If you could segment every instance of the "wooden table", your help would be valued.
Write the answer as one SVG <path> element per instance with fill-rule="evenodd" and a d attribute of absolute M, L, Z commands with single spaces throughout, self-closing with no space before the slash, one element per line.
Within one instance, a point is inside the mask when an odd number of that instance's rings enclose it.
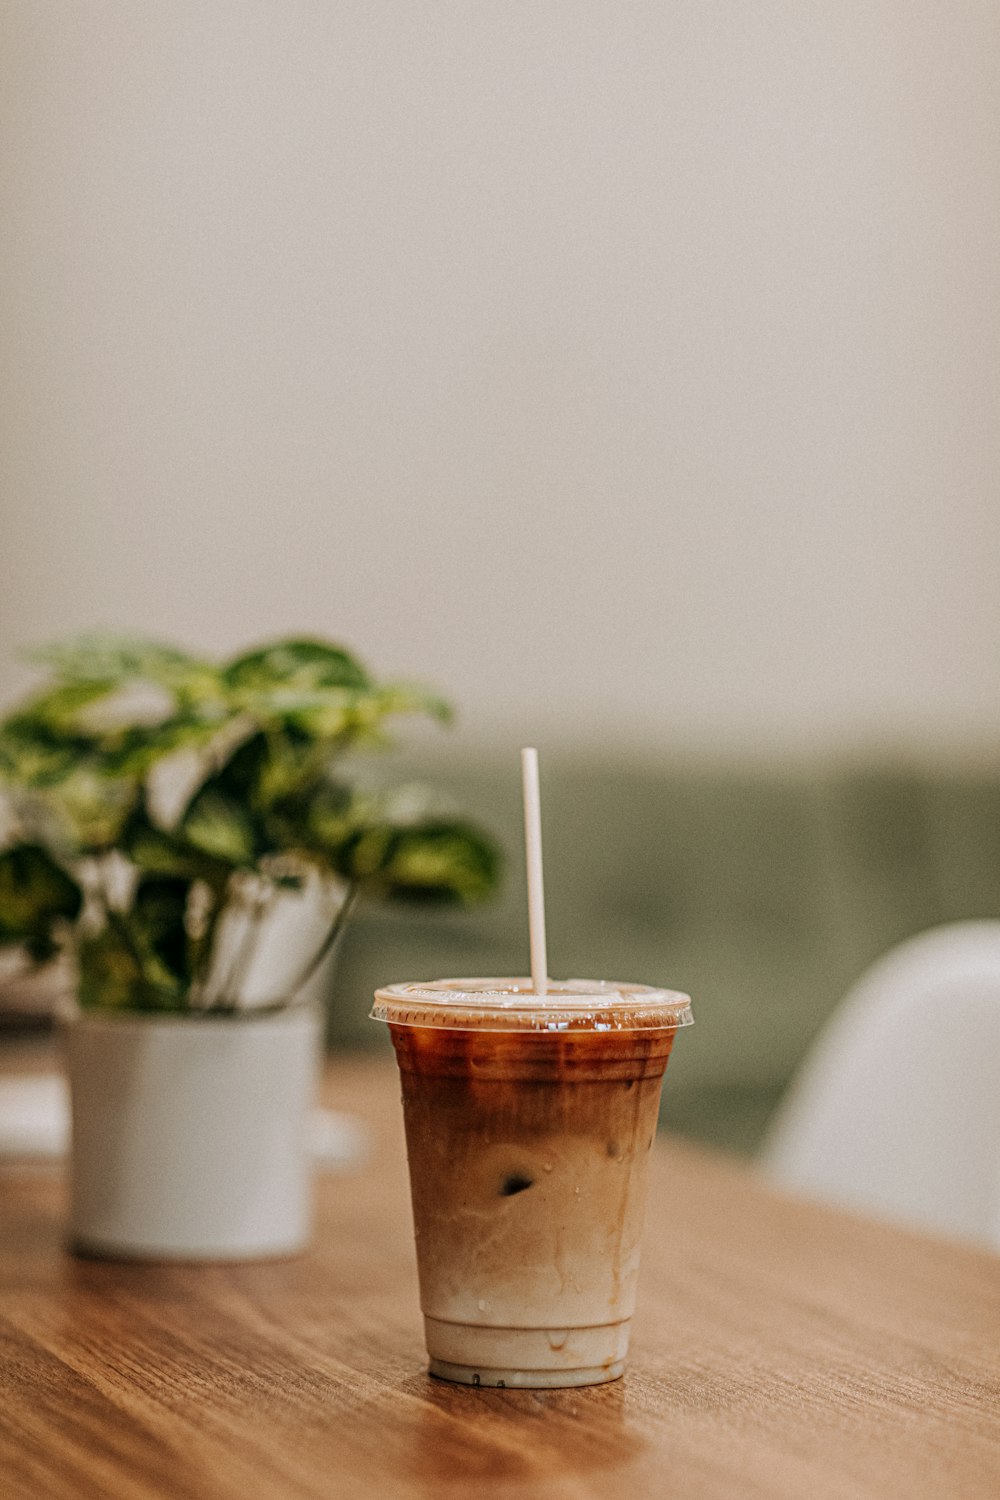
<path fill-rule="evenodd" d="M 949 1500 L 1000 1496 L 1000 1259 L 786 1200 L 765 1190 L 747 1168 L 674 1141 L 658 1147 L 631 1368 L 622 1383 L 573 1393 L 476 1390 L 434 1382 L 425 1373 L 397 1092 L 391 1061 L 344 1062 L 330 1070 L 330 1099 L 369 1118 L 377 1140 L 365 1170 L 321 1180 L 316 1246 L 300 1260 L 240 1267 L 145 1267 L 76 1261 L 61 1249 L 62 1172 L 8 1167 L 0 1173 L 0 1490 L 3 1500 L 147 1500 L 263 1500 L 475 1496 L 564 1500 L 595 1496 L 695 1500 L 705 1497 Z"/>

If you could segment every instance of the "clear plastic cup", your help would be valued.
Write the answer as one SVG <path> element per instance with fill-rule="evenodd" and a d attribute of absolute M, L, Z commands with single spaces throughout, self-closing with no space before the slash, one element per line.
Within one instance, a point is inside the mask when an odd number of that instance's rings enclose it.
<path fill-rule="evenodd" d="M 451 979 L 391 986 L 377 991 L 372 1016 L 389 1024 L 401 1075 L 421 1297 L 431 1374 L 472 1385 L 547 1387 L 578 1386 L 614 1380 L 623 1374 L 636 1290 L 650 1148 L 655 1137 L 662 1078 L 677 1029 L 692 1022 L 688 996 L 640 985 L 577 980 L 550 982 L 546 997 L 536 996 L 529 979 Z"/>

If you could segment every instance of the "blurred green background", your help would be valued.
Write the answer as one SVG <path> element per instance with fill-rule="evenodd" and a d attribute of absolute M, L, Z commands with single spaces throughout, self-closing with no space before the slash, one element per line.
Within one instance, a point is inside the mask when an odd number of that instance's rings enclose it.
<path fill-rule="evenodd" d="M 807 763 L 747 767 L 702 760 L 595 758 L 554 751 L 542 756 L 547 918 L 551 972 L 556 976 L 635 980 L 684 989 L 693 996 L 696 1025 L 682 1036 L 670 1063 L 664 1105 L 666 1123 L 682 1132 L 740 1152 L 752 1152 L 785 1085 L 826 1016 L 865 966 L 898 940 L 941 921 L 995 914 L 1000 908 L 1000 778 L 990 773 L 891 763 Z M 526 972 L 527 950 L 519 771 L 515 755 L 412 765 L 429 774 L 498 831 L 508 848 L 508 875 L 501 900 L 473 914 L 385 907 L 360 911 L 342 943 L 330 997 L 330 1041 L 334 1047 L 386 1047 L 384 1031 L 366 1018 L 374 986 L 395 980 Z"/>

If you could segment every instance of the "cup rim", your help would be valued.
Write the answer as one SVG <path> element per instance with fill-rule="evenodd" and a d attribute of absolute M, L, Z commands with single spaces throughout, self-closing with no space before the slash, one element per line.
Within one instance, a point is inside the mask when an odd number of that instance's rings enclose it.
<path fill-rule="evenodd" d="M 598 1032 L 642 1030 L 673 1030 L 693 1023 L 690 997 L 679 991 L 628 982 L 577 979 L 549 980 L 545 997 L 537 995 L 530 977 L 506 978 L 458 978 L 394 983 L 376 990 L 371 1018 L 391 1024 L 452 1029 L 558 1031 L 581 1030 Z"/>

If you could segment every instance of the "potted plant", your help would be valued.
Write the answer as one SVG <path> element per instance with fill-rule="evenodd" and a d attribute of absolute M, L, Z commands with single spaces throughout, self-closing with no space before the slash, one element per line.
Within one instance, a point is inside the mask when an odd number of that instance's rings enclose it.
<path fill-rule="evenodd" d="M 308 1237 L 310 1194 L 302 1134 L 319 1052 L 320 1017 L 301 995 L 360 897 L 475 903 L 494 889 L 499 859 L 491 839 L 473 824 L 437 811 L 424 792 L 410 788 L 383 790 L 359 780 L 356 752 L 386 743 L 385 722 L 407 712 L 450 717 L 442 699 L 418 687 L 378 684 L 348 651 L 322 640 L 286 639 L 217 663 L 169 646 L 120 637 L 87 637 L 37 653 L 53 680 L 0 723 L 0 772 L 8 824 L 0 856 L 0 943 L 33 965 L 61 964 L 74 978 L 76 1001 L 66 1029 L 73 1110 L 71 1238 L 85 1252 L 142 1257 L 237 1258 L 291 1253 Z"/>

